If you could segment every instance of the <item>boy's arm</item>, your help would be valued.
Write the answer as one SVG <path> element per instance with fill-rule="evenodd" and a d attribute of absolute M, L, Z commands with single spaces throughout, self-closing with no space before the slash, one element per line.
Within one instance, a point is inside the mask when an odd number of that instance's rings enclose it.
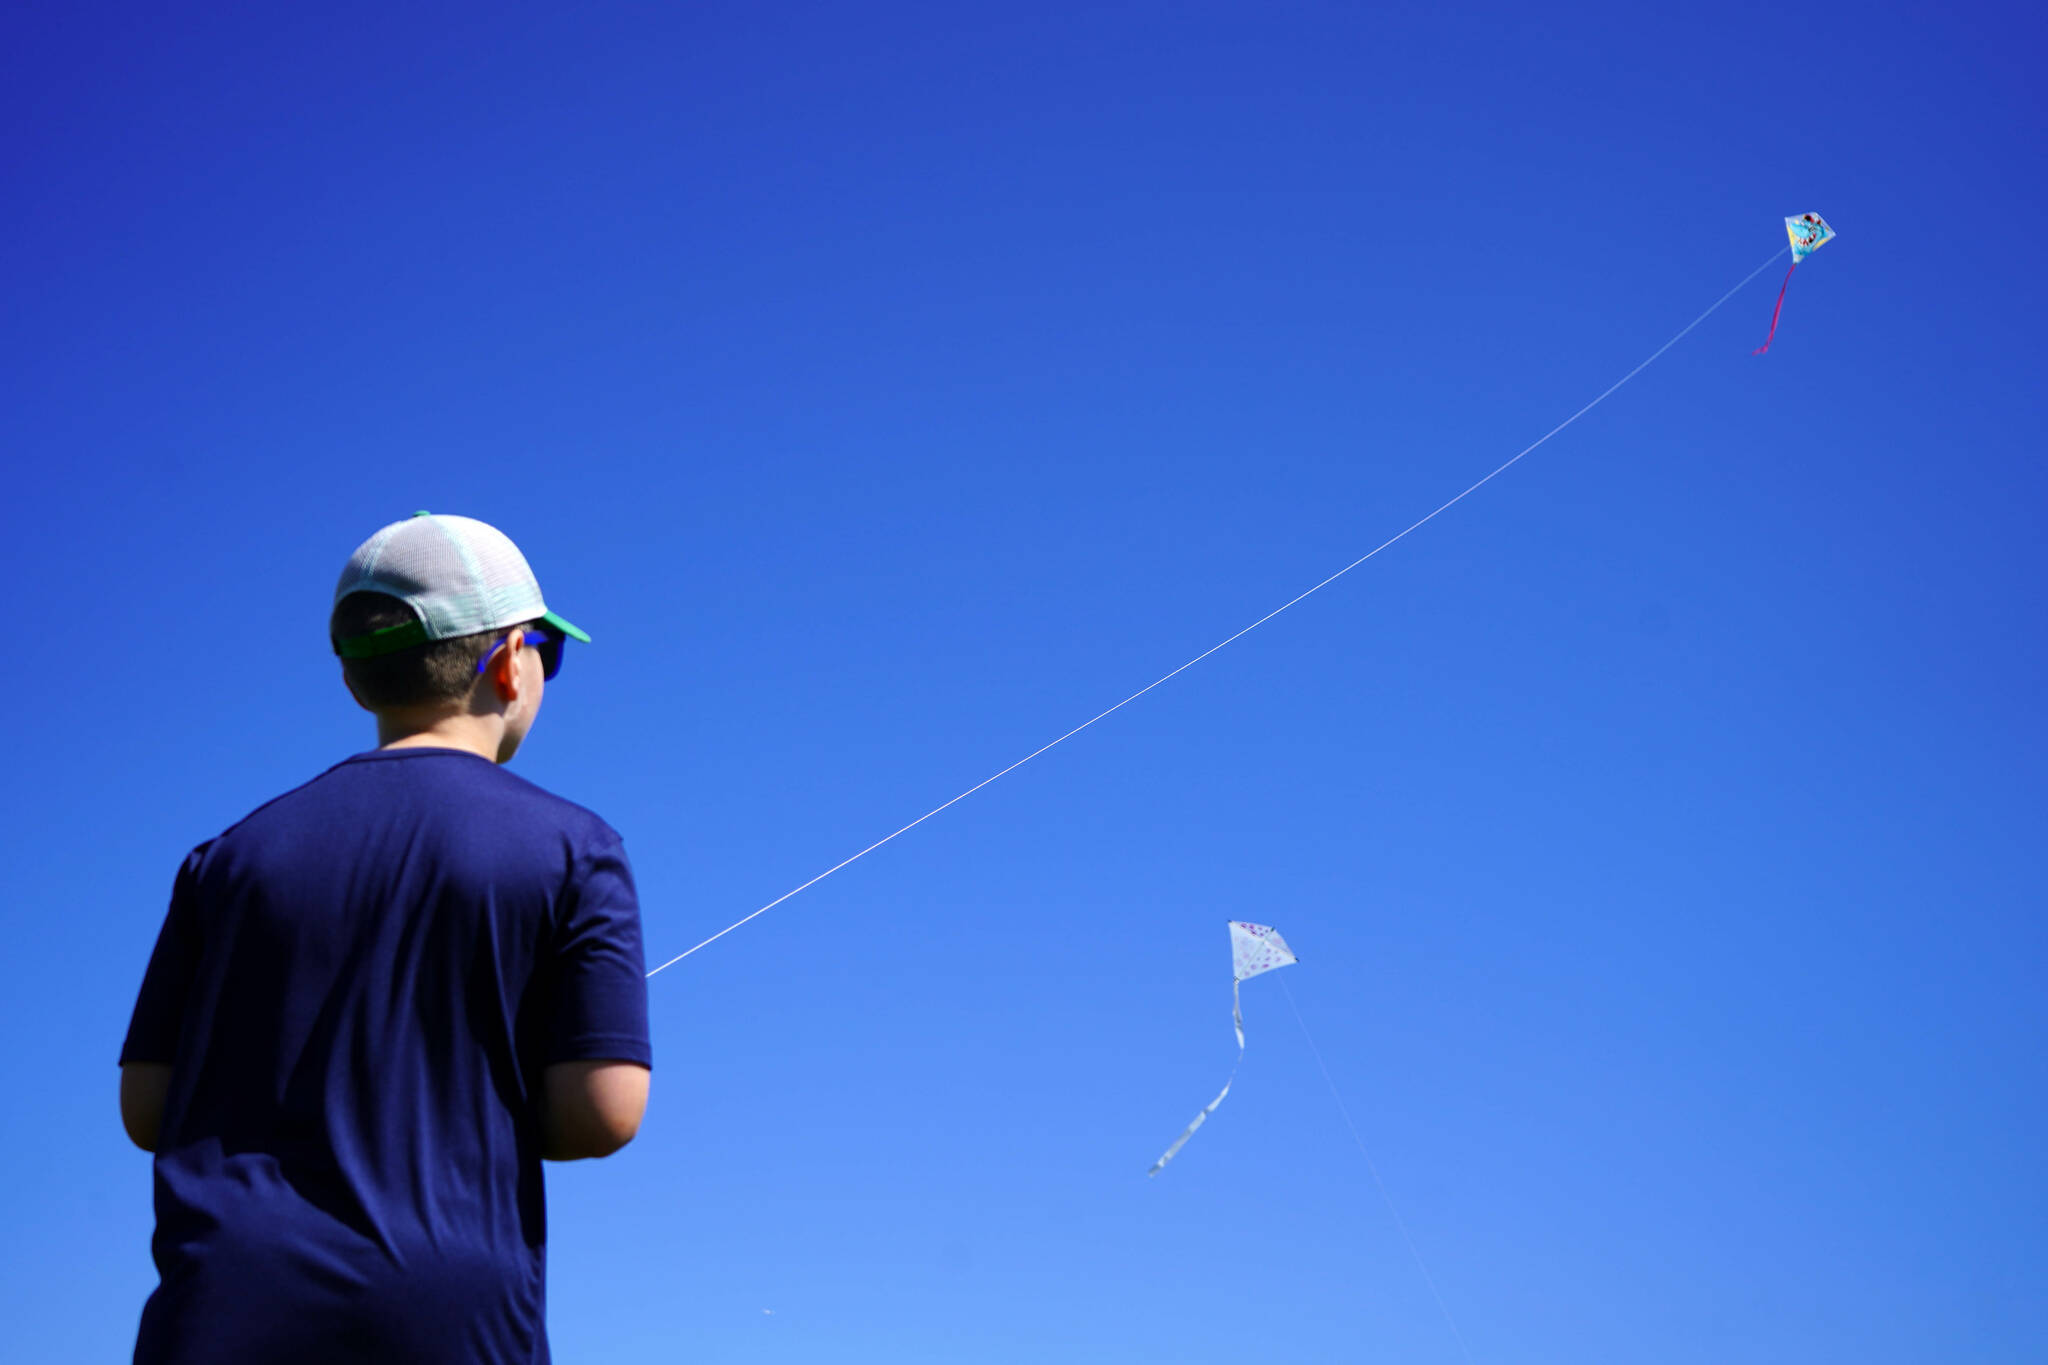
<path fill-rule="evenodd" d="M 545 1068 L 540 1116 L 543 1159 L 564 1161 L 608 1157 L 633 1139 L 644 1115 L 649 1091 L 650 1072 L 646 1066 L 634 1062 L 601 1060 L 559 1062 Z"/>
<path fill-rule="evenodd" d="M 155 1152 L 162 1135 L 162 1126 L 187 998 L 197 971 L 201 952 L 197 904 L 197 873 L 209 846 L 203 844 L 188 856 L 176 877 L 168 909 L 140 989 L 121 1053 L 120 1112 L 128 1137 L 144 1151 Z"/>
<path fill-rule="evenodd" d="M 577 873 L 552 950 L 556 987 L 544 1042 L 545 1063 L 537 1102 L 543 1158 L 561 1161 L 603 1157 L 616 1152 L 635 1136 L 645 1111 L 650 1080 L 646 982 L 638 903 L 629 865 L 615 833 L 606 830 L 578 858 Z"/>
<path fill-rule="evenodd" d="M 169 1064 L 149 1062 L 128 1062 L 121 1067 L 120 1108 L 123 1125 L 131 1141 L 145 1152 L 154 1152 L 159 1139 L 165 1102 L 171 1080 L 172 1068 Z"/>

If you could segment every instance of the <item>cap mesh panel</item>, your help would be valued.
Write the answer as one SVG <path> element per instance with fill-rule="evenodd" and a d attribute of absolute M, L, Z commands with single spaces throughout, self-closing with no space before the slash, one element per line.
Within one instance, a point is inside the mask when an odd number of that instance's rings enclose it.
<path fill-rule="evenodd" d="M 538 585 L 523 555 L 508 537 L 490 525 L 464 516 L 415 517 L 379 530 L 352 555 L 337 587 L 336 600 L 355 591 L 381 592 L 405 601 L 418 613 L 431 639 L 443 639 L 483 632 L 538 618 L 547 610 Z"/>

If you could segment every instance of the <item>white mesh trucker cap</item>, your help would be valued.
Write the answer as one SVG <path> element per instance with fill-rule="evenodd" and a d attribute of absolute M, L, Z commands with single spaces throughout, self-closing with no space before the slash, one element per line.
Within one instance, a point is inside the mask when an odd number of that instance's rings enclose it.
<path fill-rule="evenodd" d="M 461 516 L 421 513 L 380 529 L 353 552 L 337 584 L 335 602 L 355 592 L 376 592 L 403 600 L 416 612 L 419 620 L 334 642 L 335 651 L 341 658 L 371 658 L 433 641 L 460 637 L 539 620 L 586 644 L 590 636 L 546 607 L 538 584 L 524 556 L 510 538 L 484 522 Z"/>

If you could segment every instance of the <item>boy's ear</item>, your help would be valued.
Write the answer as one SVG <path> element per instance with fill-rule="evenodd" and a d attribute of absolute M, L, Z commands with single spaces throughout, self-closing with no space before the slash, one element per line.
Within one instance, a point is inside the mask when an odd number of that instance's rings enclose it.
<path fill-rule="evenodd" d="M 511 632 L 492 660 L 488 671 L 492 685 L 499 700 L 508 704 L 522 695 L 519 674 L 520 657 L 526 646 L 523 631 L 517 630 Z"/>
<path fill-rule="evenodd" d="M 343 681 L 353 701 L 362 709 L 375 714 L 374 709 L 364 702 L 356 690 L 345 669 L 343 669 Z"/>

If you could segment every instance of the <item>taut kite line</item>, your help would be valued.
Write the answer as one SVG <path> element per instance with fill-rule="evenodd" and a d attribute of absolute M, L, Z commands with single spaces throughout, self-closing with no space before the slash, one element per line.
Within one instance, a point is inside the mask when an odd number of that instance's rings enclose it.
<path fill-rule="evenodd" d="M 1624 375 L 1548 431 L 1450 499 L 1367 552 L 1243 628 L 1111 706 L 880 839 L 650 970 L 648 976 L 657 974 L 878 849 L 1114 713 L 1231 644 L 1388 549 L 1480 489 L 1580 419 L 1656 361 L 1786 253 L 1781 247 Z"/>

